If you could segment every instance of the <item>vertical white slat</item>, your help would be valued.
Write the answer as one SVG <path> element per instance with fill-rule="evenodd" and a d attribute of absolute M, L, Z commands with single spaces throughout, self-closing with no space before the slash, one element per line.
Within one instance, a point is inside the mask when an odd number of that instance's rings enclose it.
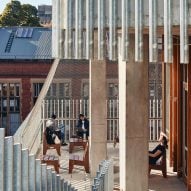
<path fill-rule="evenodd" d="M 83 43 L 82 39 L 83 35 L 82 30 L 82 17 L 83 13 L 82 8 L 83 7 L 82 4 L 82 0 L 75 0 L 75 58 L 78 59 L 82 59 L 82 52 L 83 54 L 82 45 L 82 41 Z"/>
<path fill-rule="evenodd" d="M 47 165 L 45 164 L 41 164 L 42 174 L 42 191 L 47 191 Z"/>
<path fill-rule="evenodd" d="M 56 34 L 57 38 L 57 42 L 56 46 L 58 46 L 58 57 L 61 58 L 62 58 L 62 50 L 61 46 L 62 48 L 61 43 L 62 43 L 61 38 L 61 11 L 60 13 L 61 7 L 61 1 L 63 0 L 57 0 L 57 10 L 56 15 L 57 13 L 57 18 L 56 22 L 57 22 L 56 24 L 57 28 L 56 26 L 57 36 Z"/>
<path fill-rule="evenodd" d="M 93 16 L 94 12 L 93 5 L 93 0 L 86 0 L 86 59 L 89 59 L 93 58 L 93 51 L 94 51 L 93 47 L 94 43 L 93 36 Z"/>
<path fill-rule="evenodd" d="M 56 172 L 54 171 L 52 171 L 52 191 L 57 191 L 56 184 Z"/>
<path fill-rule="evenodd" d="M 22 157 L 21 164 L 22 162 L 22 170 L 21 168 L 22 176 L 22 191 L 28 191 L 29 189 L 29 150 L 27 149 L 22 149 L 21 153 Z"/>
<path fill-rule="evenodd" d="M 53 46 L 52 51 L 52 56 L 54 57 L 58 57 L 58 53 L 57 44 L 58 44 L 57 39 L 57 32 L 56 27 L 57 27 L 56 25 L 57 21 L 56 23 L 57 17 L 57 13 L 56 15 L 57 11 L 57 0 L 52 0 L 52 13 L 55 13 L 53 14 L 52 15 L 52 30 L 53 28 L 52 33 L 52 48 Z"/>
<path fill-rule="evenodd" d="M 47 171 L 47 191 L 52 191 L 52 168 L 49 168 L 48 166 Z"/>
<path fill-rule="evenodd" d="M 14 160 L 13 161 L 13 190 L 16 191 L 21 191 L 21 151 L 22 147 L 20 143 L 16 144 L 14 144 L 13 149 Z"/>
<path fill-rule="evenodd" d="M 104 59 L 105 47 L 105 39 L 104 41 L 105 34 L 105 1 L 101 0 L 98 0 L 98 51 L 97 49 L 98 55 L 98 60 L 102 60 Z"/>
<path fill-rule="evenodd" d="M 153 118 L 157 117 L 156 116 L 155 113 L 155 109 L 156 101 L 155 103 L 156 100 L 154 98 L 153 103 Z"/>
<path fill-rule="evenodd" d="M 151 100 L 149 100 L 149 118 L 151 118 Z"/>
<path fill-rule="evenodd" d="M 152 122 L 153 134 L 153 140 L 155 140 L 155 119 L 153 119 Z"/>
<path fill-rule="evenodd" d="M 150 137 L 149 135 L 150 139 L 148 140 L 151 140 L 151 119 L 149 119 L 149 133 Z"/>
<path fill-rule="evenodd" d="M 4 150 L 4 140 L 5 130 L 4 128 L 0 128 L 0 167 L 1 171 L 0 176 L 0 190 L 4 191 L 4 182 L 5 178 L 4 169 L 4 153 L 5 155 Z"/>
<path fill-rule="evenodd" d="M 68 126 L 70 130 L 71 125 L 71 100 L 68 100 L 69 108 L 69 113 Z M 71 135 L 70 131 L 69 129 L 69 140 L 71 136 Z M 73 135 L 73 130 L 72 133 Z M 65 130 L 66 132 L 66 129 Z"/>
<path fill-rule="evenodd" d="M 36 163 L 35 161 L 36 165 L 36 168 L 35 166 L 36 170 L 36 177 L 35 175 L 36 179 L 36 191 L 41 191 L 42 179 L 41 164 L 41 160 L 40 159 L 36 159 Z"/>
<path fill-rule="evenodd" d="M 159 109 L 159 103 L 157 98 L 156 103 L 156 108 L 157 106 L 156 110 L 157 114 L 156 112 L 156 118 L 159 118 L 159 111 L 158 113 Z"/>
<path fill-rule="evenodd" d="M 57 103 L 58 106 L 57 107 L 57 114 L 59 121 L 60 122 L 60 100 L 58 98 Z M 60 123 L 59 123 L 59 124 L 60 124 Z"/>
<path fill-rule="evenodd" d="M 162 111 L 163 113 L 162 108 L 162 98 L 160 101 L 160 116 L 162 119 Z"/>
<path fill-rule="evenodd" d="M 143 60 L 143 0 L 135 0 L 135 61 L 138 62 L 142 62 Z"/>
<path fill-rule="evenodd" d="M 42 105 L 42 115 L 43 127 L 43 131 L 45 128 L 45 100 L 43 98 Z"/>
<path fill-rule="evenodd" d="M 36 174 L 36 167 L 35 169 L 36 165 L 35 157 L 37 157 L 33 154 L 30 154 L 29 157 L 29 191 L 35 191 L 36 189 L 36 182 L 35 178 Z"/>
<path fill-rule="evenodd" d="M 82 101 L 81 98 L 79 104 L 80 104 L 79 108 L 80 106 L 80 113 L 84 112 L 82 110 Z"/>
<path fill-rule="evenodd" d="M 188 9 L 188 0 L 180 0 L 180 63 L 183 63 L 188 64 L 189 62 L 189 52 L 188 35 L 188 12 L 189 14 Z"/>
<path fill-rule="evenodd" d="M 149 0 L 149 61 L 152 62 L 157 62 L 158 60 L 158 55 L 157 38 L 157 14 L 158 16 L 157 11 L 157 0 Z"/>
<path fill-rule="evenodd" d="M 72 54 L 73 50 L 72 49 L 73 41 L 72 26 L 72 22 L 73 8 L 75 8 L 71 6 L 73 6 L 73 0 L 66 0 L 66 24 L 65 35 L 66 33 L 65 40 L 65 58 L 70 59 L 72 58 Z"/>
<path fill-rule="evenodd" d="M 61 101 L 61 116 L 62 120 L 64 118 L 63 111 L 64 113 L 63 102 L 63 98 Z"/>
<path fill-rule="evenodd" d="M 172 52 L 173 45 L 171 44 L 173 44 L 172 35 L 172 0 L 165 0 L 164 3 L 164 62 L 168 63 L 172 63 L 173 59 Z"/>
<path fill-rule="evenodd" d="M 114 118 L 115 116 L 114 117 L 115 113 L 115 109 L 114 100 L 112 100 L 113 110 L 112 120 L 113 126 L 113 139 L 111 140 L 114 140 L 115 134 L 115 128 L 116 130 Z M 117 135 L 117 134 L 116 133 L 116 135 Z"/>
<path fill-rule="evenodd" d="M 117 4 L 116 0 L 109 0 L 109 59 L 112 60 L 116 60 L 117 58 Z"/>
<path fill-rule="evenodd" d="M 117 120 L 116 118 L 117 124 L 117 128 L 118 136 L 119 138 L 119 121 L 118 123 L 119 119 L 118 121 L 119 117 L 119 100 L 117 98 L 116 102 L 117 100 Z"/>
<path fill-rule="evenodd" d="M 122 0 L 122 9 L 121 7 L 122 11 L 122 47 L 119 48 L 121 48 L 122 56 L 122 60 L 124 61 L 128 61 L 128 54 L 129 40 L 129 36 L 128 32 L 129 28 L 129 0 Z"/>
<path fill-rule="evenodd" d="M 56 100 L 54 98 L 53 103 L 53 113 L 56 113 Z"/>
<path fill-rule="evenodd" d="M 49 105 L 50 105 L 48 100 L 45 102 L 47 103 L 46 112 L 46 118 L 50 117 L 49 116 L 49 109 L 48 111 Z"/>
<path fill-rule="evenodd" d="M 12 136 L 8 137 L 5 137 L 4 140 L 4 179 L 5 177 L 4 182 L 4 190 L 7 191 L 12 191 L 13 189 L 13 143 L 14 141 Z"/>
<path fill-rule="evenodd" d="M 60 175 L 57 174 L 56 177 L 56 183 L 57 187 L 56 185 L 57 191 L 61 191 L 61 184 Z"/>

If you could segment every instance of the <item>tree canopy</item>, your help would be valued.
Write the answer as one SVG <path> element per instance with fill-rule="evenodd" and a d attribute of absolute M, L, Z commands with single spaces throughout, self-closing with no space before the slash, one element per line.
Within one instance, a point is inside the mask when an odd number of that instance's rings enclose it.
<path fill-rule="evenodd" d="M 29 4 L 22 4 L 18 1 L 16 0 L 12 0 L 11 2 L 7 4 L 3 12 L 0 16 L 0 26 L 40 26 L 39 21 L 39 19 L 37 15 L 37 8 Z"/>

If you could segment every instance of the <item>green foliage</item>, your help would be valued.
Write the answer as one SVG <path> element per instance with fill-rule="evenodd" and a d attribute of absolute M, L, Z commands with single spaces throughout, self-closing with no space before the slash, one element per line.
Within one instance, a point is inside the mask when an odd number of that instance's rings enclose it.
<path fill-rule="evenodd" d="M 7 4 L 3 12 L 0 16 L 0 26 L 40 26 L 39 21 L 39 19 L 37 15 L 37 8 L 29 4 L 23 4 L 22 6 L 20 2 L 16 0 L 12 0 L 11 2 Z"/>

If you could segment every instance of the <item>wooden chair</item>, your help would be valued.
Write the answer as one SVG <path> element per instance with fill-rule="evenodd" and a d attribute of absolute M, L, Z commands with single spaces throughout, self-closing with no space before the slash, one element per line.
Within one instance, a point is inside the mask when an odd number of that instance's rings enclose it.
<path fill-rule="evenodd" d="M 87 142 L 84 152 L 83 156 L 72 154 L 69 155 L 69 173 L 72 173 L 72 171 L 74 167 L 74 165 L 83 166 L 84 166 L 86 173 L 89 173 L 90 172 L 89 165 L 89 149 L 88 142 Z"/>
<path fill-rule="evenodd" d="M 43 155 L 46 155 L 47 150 L 50 149 L 56 149 L 57 152 L 59 156 L 61 155 L 60 148 L 61 148 L 61 144 L 59 143 L 53 144 L 49 144 L 47 143 L 46 134 L 46 129 L 43 134 Z"/>
<path fill-rule="evenodd" d="M 152 169 L 157 170 L 161 170 L 164 178 L 168 177 L 167 176 L 167 172 L 166 161 L 166 150 L 165 152 L 161 157 L 159 160 L 160 160 L 159 163 L 160 164 L 156 164 L 152 165 L 150 163 L 149 168 L 149 175 L 151 170 Z"/>
<path fill-rule="evenodd" d="M 83 140 L 82 138 L 70 138 L 69 145 L 69 153 L 73 153 L 72 152 L 74 148 L 75 147 L 79 147 L 79 146 L 83 147 L 84 151 L 85 150 L 87 142 L 87 140 Z"/>
<path fill-rule="evenodd" d="M 55 171 L 58 173 L 59 173 L 59 169 L 60 165 L 59 164 L 59 160 L 57 156 L 51 155 L 43 155 L 43 157 L 41 159 L 41 163 L 47 163 L 45 164 L 54 166 Z"/>

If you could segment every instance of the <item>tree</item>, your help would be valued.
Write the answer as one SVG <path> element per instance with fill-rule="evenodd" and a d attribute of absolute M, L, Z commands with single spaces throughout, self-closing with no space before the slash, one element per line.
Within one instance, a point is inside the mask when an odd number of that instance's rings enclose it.
<path fill-rule="evenodd" d="M 40 26 L 39 21 L 39 19 L 37 15 L 37 8 L 29 4 L 23 4 L 22 6 L 20 2 L 16 0 L 12 0 L 11 2 L 7 4 L 3 12 L 0 16 L 0 26 Z"/>

